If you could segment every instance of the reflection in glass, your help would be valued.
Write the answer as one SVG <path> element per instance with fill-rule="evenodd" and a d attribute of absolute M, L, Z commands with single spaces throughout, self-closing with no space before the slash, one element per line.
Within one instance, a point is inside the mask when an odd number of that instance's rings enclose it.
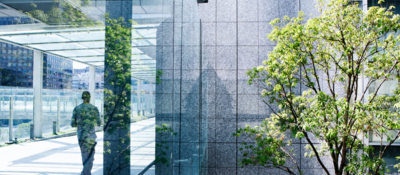
<path fill-rule="evenodd" d="M 128 18 L 112 15 L 116 18 L 110 18 L 107 14 L 106 43 L 106 52 L 104 74 L 104 157 L 104 174 L 111 174 L 116 173 L 119 174 L 130 174 L 130 139 L 131 105 L 131 36 L 131 21 L 128 21 Z M 111 1 L 109 7 L 115 7 L 112 9 L 121 9 L 123 3 L 119 1 Z M 131 14 L 131 9 L 127 7 L 127 14 Z M 123 4 L 130 6 L 128 2 Z"/>
<path fill-rule="evenodd" d="M 10 139 L 14 140 L 17 138 L 17 140 L 23 140 L 29 138 L 30 134 L 30 125 L 33 119 L 33 89 L 25 88 L 12 87 L 8 87 L 0 86 L 0 144 L 10 141 L 9 135 L 10 129 L 9 131 L 10 125 L 10 115 L 12 112 L 12 126 L 13 138 Z M 10 112 L 11 106 L 12 104 L 12 109 Z"/>
<path fill-rule="evenodd" d="M 388 148 L 383 156 L 383 157 L 385 161 L 385 171 L 384 169 L 385 175 L 398 175 L 398 169 L 393 166 L 399 163 L 396 157 L 398 157 L 400 147 L 398 146 L 390 146 L 392 147 L 388 147 Z M 379 154 L 380 146 L 373 146 L 375 152 L 373 153 L 378 154 Z"/>
<path fill-rule="evenodd" d="M 31 50 L 20 47 L 2 42 L 0 42 L 0 86 L 4 86 L 25 87 L 32 88 L 33 82 L 32 78 L 33 74 L 33 51 Z"/>
<path fill-rule="evenodd" d="M 207 108 L 207 86 L 202 82 L 207 79 L 207 74 L 202 69 L 200 38 L 200 23 L 197 11 L 197 2 L 188 0 L 168 1 L 143 1 L 141 5 L 133 1 L 123 1 L 132 4 L 132 9 L 127 13 L 121 13 L 119 8 L 110 15 L 116 19 L 123 14 L 127 14 L 125 22 L 129 19 L 136 21 L 130 25 L 122 25 L 133 29 L 120 28 L 116 30 L 105 29 L 104 11 L 112 12 L 112 3 L 107 3 L 107 10 L 105 1 L 41 1 L 35 4 L 26 1 L 2 0 L 3 3 L 26 14 L 34 23 L 11 28 L 1 28 L 0 39 L 44 52 L 42 107 L 43 111 L 42 122 L 43 136 L 52 134 L 53 122 L 57 122 L 59 131 L 68 131 L 73 108 L 82 103 L 81 96 L 82 90 L 90 88 L 87 83 L 83 84 L 73 74 L 70 61 L 64 61 L 57 58 L 62 57 L 87 64 L 104 70 L 104 74 L 95 75 L 104 78 L 104 84 L 95 80 L 95 98 L 92 102 L 99 110 L 104 119 L 105 128 L 104 143 L 104 172 L 109 172 L 130 166 L 130 173 L 161 174 L 171 174 L 175 172 L 186 174 L 200 174 L 202 165 L 207 163 L 206 150 L 207 136 Z M 22 72 L 21 75 L 28 76 L 27 87 L 32 87 L 32 73 L 33 53 L 28 50 L 15 49 L 7 44 L 0 44 L 1 60 L 8 60 L 1 63 L 1 68 L 6 68 L 6 72 L 0 75 L 1 82 L 9 85 L 17 83 L 15 76 L 7 71 Z M 11 91 L 0 91 L 0 116 L 8 116 Z M 21 92 L 16 93 L 15 107 L 22 110 L 22 103 L 27 107 L 31 104 L 33 94 Z M 0 118 L 0 144 L 3 137 L 8 141 L 8 126 L 5 119 Z M 112 38 L 109 32 L 115 32 L 123 38 Z M 130 47 L 119 47 L 123 42 Z M 185 13 L 174 13 L 179 11 L 185 9 Z M 112 161 L 118 159 L 118 166 Z M 23 129 L 23 121 L 18 123 Z M 122 1 L 109 1 L 117 3 Z"/>

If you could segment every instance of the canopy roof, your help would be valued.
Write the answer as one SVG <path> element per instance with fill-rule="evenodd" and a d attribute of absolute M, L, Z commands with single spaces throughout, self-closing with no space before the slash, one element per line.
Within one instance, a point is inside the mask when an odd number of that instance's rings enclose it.
<path fill-rule="evenodd" d="M 5 4 L 8 2 L 15 2 L 17 1 L 0 0 L 0 14 L 9 14 L 9 16 L 31 18 L 33 22 L 15 25 L 0 26 L 0 41 L 6 42 L 28 48 L 42 51 L 45 53 L 54 55 L 100 68 L 104 68 L 105 40 L 105 27 L 80 27 L 64 25 L 49 25 L 37 19 L 28 16 Z M 137 14 L 132 14 L 132 19 L 140 24 L 133 25 L 132 38 L 132 77 L 153 82 L 155 82 L 156 68 L 156 62 L 155 58 L 156 48 L 156 39 L 157 29 L 163 19 L 170 17 L 170 15 L 160 14 L 146 14 L 144 8 L 139 8 L 143 10 Z M 100 16 L 104 15 L 104 6 L 96 6 L 96 10 L 75 7 L 82 12 L 87 11 L 89 17 L 94 20 L 103 20 Z M 29 0 L 25 0 L 14 6 L 23 5 L 27 6 Z"/>

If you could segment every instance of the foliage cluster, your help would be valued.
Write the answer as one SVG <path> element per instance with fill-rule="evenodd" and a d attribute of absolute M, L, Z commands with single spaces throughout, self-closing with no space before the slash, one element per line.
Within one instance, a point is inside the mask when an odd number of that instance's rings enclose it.
<path fill-rule="evenodd" d="M 164 141 L 158 142 L 157 141 L 156 146 L 157 154 L 155 159 L 155 163 L 161 163 L 167 166 L 167 168 L 170 164 L 170 157 L 168 154 L 170 151 L 170 143 L 167 142 L 163 140 Z M 162 124 L 161 126 L 156 125 L 156 131 L 157 135 L 161 138 L 176 136 L 178 132 L 174 132 L 171 126 L 166 124 Z"/>
<path fill-rule="evenodd" d="M 130 108 L 131 100 L 130 102 L 131 86 L 131 44 L 132 20 L 127 21 L 123 18 L 114 19 L 110 18 L 108 14 L 106 14 L 106 49 L 106 54 L 104 74 L 104 85 L 105 83 L 104 92 L 104 122 L 105 120 L 104 128 L 105 134 L 112 135 L 118 133 L 120 134 L 124 132 L 124 136 L 119 138 L 118 150 L 114 150 L 117 156 L 112 161 L 110 167 L 105 167 L 106 174 L 117 174 L 122 170 L 130 166 L 130 131 L 129 127 L 130 123 Z M 112 154 L 110 147 L 112 143 L 108 141 L 105 141 L 104 148 L 105 153 Z M 125 163 L 118 163 L 120 160 L 125 160 Z"/>
<path fill-rule="evenodd" d="M 400 28 L 400 16 L 392 13 L 393 8 L 370 7 L 365 13 L 354 3 L 344 0 L 331 1 L 327 4 L 320 0 L 319 5 L 321 15 L 304 22 L 304 12 L 299 13 L 298 17 L 290 19 L 286 16 L 283 20 L 277 19 L 269 23 L 275 27 L 268 37 L 277 44 L 263 64 L 250 70 L 246 74 L 250 77 L 249 82 L 263 88 L 261 94 L 263 101 L 269 108 L 271 115 L 263 121 L 259 127 L 252 128 L 248 126 L 237 131 L 234 136 L 247 136 L 255 140 L 255 144 L 245 144 L 240 148 L 244 153 L 244 158 L 239 161 L 242 166 L 249 165 L 273 166 L 292 174 L 302 173 L 294 151 L 291 146 L 294 140 L 301 139 L 306 142 L 304 157 L 314 157 L 326 174 L 331 174 L 327 167 L 333 167 L 334 174 L 383 174 L 385 170 L 385 163 L 383 157 L 387 148 L 395 142 L 400 136 L 400 91 L 399 87 L 392 94 L 381 94 L 380 90 L 384 84 L 390 81 L 400 81 L 399 71 L 400 67 L 400 36 L 396 34 Z M 373 136 L 380 139 L 379 150 L 375 150 L 366 143 Z"/>
<path fill-rule="evenodd" d="M 31 17 L 35 18 L 47 24 L 52 25 L 59 25 L 82 26 L 94 26 L 103 25 L 101 22 L 95 21 L 89 17 L 83 12 L 76 7 L 73 6 L 71 2 L 67 2 L 63 0 L 54 0 L 54 6 L 48 11 L 44 11 L 38 8 L 37 4 L 32 3 L 31 6 L 33 10 L 25 12 L 24 13 Z M 90 6 L 91 2 L 90 0 L 74 0 L 74 4 L 80 7 L 86 7 Z"/>

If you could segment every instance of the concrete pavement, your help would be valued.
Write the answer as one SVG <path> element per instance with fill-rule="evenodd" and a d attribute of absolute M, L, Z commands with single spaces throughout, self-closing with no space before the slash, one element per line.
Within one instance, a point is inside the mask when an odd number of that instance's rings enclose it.
<path fill-rule="evenodd" d="M 82 169 L 81 157 L 77 139 L 75 135 L 70 137 L 67 137 L 41 141 L 24 143 L 0 148 L 0 175 L 12 175 L 16 174 L 21 175 L 34 175 L 41 174 L 45 175 L 68 174 L 79 174 Z M 155 118 L 152 118 L 131 124 L 131 174 L 137 174 L 154 160 L 155 148 Z M 93 175 L 103 175 L 103 132 L 98 132 L 97 135 L 98 136 L 94 164 L 92 171 Z M 154 166 L 147 171 L 146 175 L 150 175 L 155 174 Z"/>

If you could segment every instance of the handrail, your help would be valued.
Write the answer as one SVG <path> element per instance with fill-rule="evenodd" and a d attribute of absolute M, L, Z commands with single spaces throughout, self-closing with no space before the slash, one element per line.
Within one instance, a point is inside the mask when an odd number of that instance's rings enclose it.
<path fill-rule="evenodd" d="M 148 166 L 147 165 L 145 169 L 144 169 L 139 173 L 136 175 L 143 175 L 154 165 L 155 161 L 154 159 Z"/>

